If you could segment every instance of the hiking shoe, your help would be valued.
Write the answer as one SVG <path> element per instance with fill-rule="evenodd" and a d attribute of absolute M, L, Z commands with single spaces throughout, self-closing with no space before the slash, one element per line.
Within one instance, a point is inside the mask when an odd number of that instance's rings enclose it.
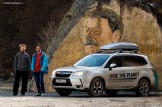
<path fill-rule="evenodd" d="M 25 93 L 21 93 L 22 96 L 25 96 Z"/>
<path fill-rule="evenodd" d="M 40 93 L 35 96 L 41 96 L 41 93 Z"/>
<path fill-rule="evenodd" d="M 19 94 L 17 93 L 13 93 L 13 96 L 17 96 Z"/>
<path fill-rule="evenodd" d="M 44 96 L 44 93 L 41 93 L 41 96 Z"/>

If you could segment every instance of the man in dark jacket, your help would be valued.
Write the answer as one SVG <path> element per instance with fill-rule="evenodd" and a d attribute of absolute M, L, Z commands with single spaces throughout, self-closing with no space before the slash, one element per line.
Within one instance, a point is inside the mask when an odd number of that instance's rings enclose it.
<path fill-rule="evenodd" d="M 26 53 L 26 45 L 24 44 L 20 44 L 19 46 L 20 50 L 21 51 L 17 53 L 15 57 L 14 65 L 15 75 L 15 79 L 13 89 L 13 94 L 15 97 L 18 93 L 20 79 L 22 79 L 22 82 L 21 95 L 25 95 L 25 93 L 27 90 L 28 76 L 30 68 L 30 58 L 28 53 Z"/>

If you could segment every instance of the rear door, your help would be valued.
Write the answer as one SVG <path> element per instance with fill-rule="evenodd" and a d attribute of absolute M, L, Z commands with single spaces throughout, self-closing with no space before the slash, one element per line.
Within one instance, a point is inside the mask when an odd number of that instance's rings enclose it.
<path fill-rule="evenodd" d="M 147 63 L 143 57 L 134 55 L 125 55 L 127 56 L 123 56 L 123 65 L 124 71 L 125 71 L 123 75 L 124 75 L 123 82 L 125 83 L 123 87 L 124 88 L 131 88 L 135 87 L 137 83 L 135 82 L 139 82 L 137 80 L 141 73 L 143 69 L 143 66 L 147 64 Z"/>

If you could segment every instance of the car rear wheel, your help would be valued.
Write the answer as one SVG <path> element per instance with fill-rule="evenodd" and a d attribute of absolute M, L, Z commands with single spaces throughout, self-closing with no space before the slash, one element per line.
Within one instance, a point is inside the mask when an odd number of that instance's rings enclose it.
<path fill-rule="evenodd" d="M 72 90 L 68 89 L 61 89 L 57 88 L 56 91 L 60 96 L 69 96 L 72 92 Z"/>
<path fill-rule="evenodd" d="M 116 96 L 116 95 L 118 91 L 116 90 L 105 90 L 105 93 L 109 96 Z"/>
<path fill-rule="evenodd" d="M 89 96 L 95 97 L 99 97 L 103 95 L 104 89 L 104 85 L 103 81 L 99 78 L 94 78 L 96 79 L 93 79 L 90 85 L 89 91 L 88 92 Z"/>
<path fill-rule="evenodd" d="M 144 97 L 147 96 L 145 97 L 149 96 L 150 90 L 150 84 L 148 80 L 146 79 L 141 79 L 138 84 L 136 91 L 135 91 L 138 96 L 142 96 Z"/>

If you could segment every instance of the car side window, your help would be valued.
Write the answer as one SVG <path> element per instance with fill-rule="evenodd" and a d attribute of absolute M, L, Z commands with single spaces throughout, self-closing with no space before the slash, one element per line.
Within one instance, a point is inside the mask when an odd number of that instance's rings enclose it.
<path fill-rule="evenodd" d="M 114 63 L 115 65 L 116 63 L 117 67 L 122 67 L 122 57 L 120 56 L 114 56 L 116 57 L 112 57 L 109 61 L 105 67 L 105 68 L 109 68 L 110 66 L 110 64 Z"/>
<path fill-rule="evenodd" d="M 142 57 L 138 56 L 123 56 L 123 66 L 127 67 L 136 66 L 142 66 L 147 64 L 146 60 Z"/>
<path fill-rule="evenodd" d="M 142 66 L 147 64 L 147 62 L 143 57 L 137 56 L 137 60 L 141 67 Z"/>

